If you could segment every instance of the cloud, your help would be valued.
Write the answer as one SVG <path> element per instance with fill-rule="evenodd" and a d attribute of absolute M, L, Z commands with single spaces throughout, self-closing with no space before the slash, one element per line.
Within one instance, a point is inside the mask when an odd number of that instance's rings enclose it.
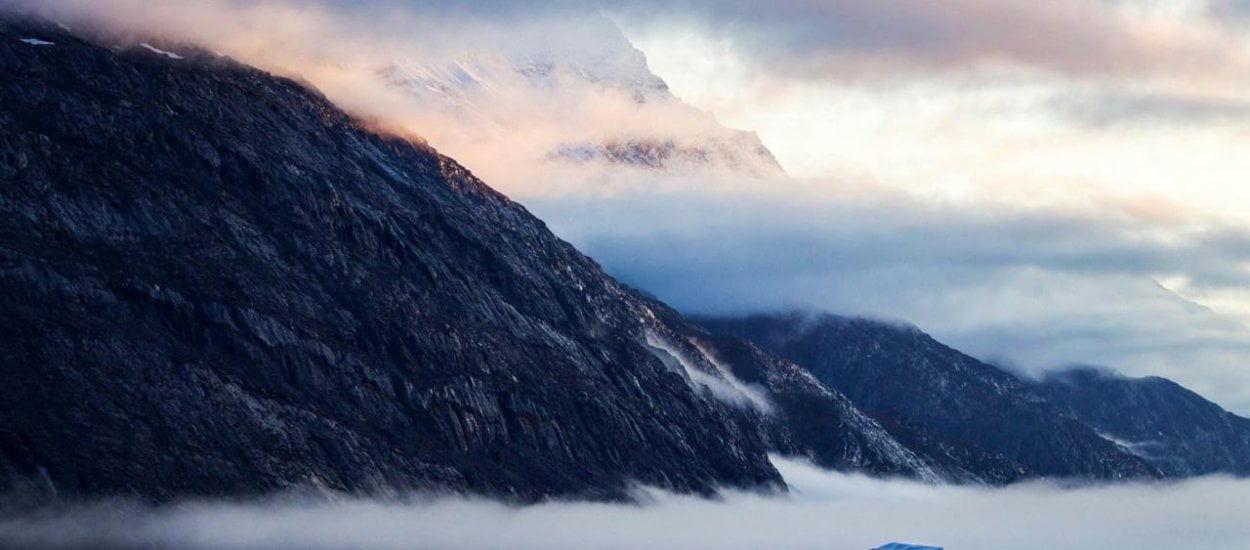
<path fill-rule="evenodd" d="M 794 489 L 788 498 L 729 492 L 717 501 L 643 490 L 647 503 L 634 505 L 554 501 L 521 508 L 480 498 L 419 495 L 397 500 L 274 498 L 251 501 L 194 501 L 155 507 L 116 501 L 71 506 L 0 519 L 0 541 L 8 545 L 50 547 L 319 548 L 563 549 L 578 548 L 869 548 L 894 540 L 942 545 L 948 548 L 1099 549 L 1243 548 L 1250 529 L 1243 516 L 1250 503 L 1250 481 L 1215 477 L 1170 484 L 1101 486 L 1068 488 L 1046 483 L 1023 484 L 1004 489 L 937 486 L 821 471 L 805 463 L 773 458 Z"/>
<path fill-rule="evenodd" d="M 1203 3 L 1208 14 L 1212 17 L 1234 26 L 1239 26 L 1244 25 L 1247 21 L 1247 16 L 1250 16 L 1250 3 L 1245 0 L 1212 0 Z"/>
<path fill-rule="evenodd" d="M 256 0 L 240 2 L 221 0 L 173 4 L 148 0 L 113 0 L 105 4 L 83 0 L 50 0 L 32 9 L 66 18 L 89 16 L 115 26 L 161 31 L 207 43 L 238 42 L 243 34 L 252 46 L 271 41 L 272 50 L 315 48 L 320 55 L 344 47 L 343 34 L 333 31 L 349 26 L 384 43 L 397 36 L 424 41 L 427 49 L 438 49 L 441 41 L 458 48 L 467 38 L 487 44 L 516 35 L 513 31 L 539 22 L 546 31 L 533 35 L 556 43 L 567 39 L 561 29 L 575 29 L 583 22 L 608 16 L 637 32 L 695 32 L 718 40 L 762 71 L 792 77 L 845 80 L 865 73 L 957 69 L 1001 63 L 1083 75 L 1178 73 L 1203 78 L 1212 73 L 1240 73 L 1248 66 L 1243 55 L 1227 46 L 1234 33 L 1213 16 L 1194 18 L 1161 17 L 1146 10 L 1129 9 L 1144 2 L 1106 2 L 1099 0 L 1061 0 L 1043 3 L 960 0 L 936 3 L 919 0 L 795 0 L 765 4 L 747 0 L 690 0 L 678 3 L 643 0 L 620 2 L 566 0 L 537 4 L 515 0 L 456 2 L 441 0 L 318 0 L 300 3 L 289 0 Z M 249 59 L 266 54 L 252 47 Z M 458 32 L 446 32 L 452 23 Z"/>
<path fill-rule="evenodd" d="M 692 28 L 711 37 L 728 37 L 741 54 L 767 70 L 788 75 L 821 79 L 840 79 L 866 72 L 929 69 L 942 70 L 998 63 L 1017 64 L 1066 74 L 1118 73 L 1139 74 L 1162 71 L 1201 72 L 1241 61 L 1221 46 L 1224 30 L 1206 19 L 1180 21 L 1130 9 L 1132 2 L 1116 3 L 1093 0 L 1064 0 L 1041 3 L 968 0 L 936 3 L 919 0 L 846 0 L 798 1 L 764 4 L 742 0 L 710 2 L 686 2 L 668 10 L 654 2 L 629 2 L 621 10 L 631 26 L 642 28 L 655 24 L 659 12 L 671 25 Z"/>
<path fill-rule="evenodd" d="M 1170 124 L 1244 123 L 1250 118 L 1250 102 L 1239 100 L 1165 93 L 1131 92 L 1115 92 L 1106 91 L 1099 93 L 1057 96 L 1052 100 L 1051 107 L 1063 115 L 1078 123 L 1096 127 L 1126 124 L 1146 125 L 1163 123 Z"/>

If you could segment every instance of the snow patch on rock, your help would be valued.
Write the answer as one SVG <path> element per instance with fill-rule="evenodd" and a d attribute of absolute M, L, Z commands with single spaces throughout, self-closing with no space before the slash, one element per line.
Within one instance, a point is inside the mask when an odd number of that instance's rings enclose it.
<path fill-rule="evenodd" d="M 145 42 L 138 44 L 142 47 L 156 54 L 165 56 L 171 59 L 184 59 L 181 55 L 165 50 L 157 48 Z"/>
<path fill-rule="evenodd" d="M 697 389 L 701 386 L 708 389 L 717 400 L 736 407 L 745 408 L 754 408 L 765 414 L 771 414 L 773 407 L 760 389 L 743 383 L 721 366 L 714 362 L 703 351 L 703 359 L 715 368 L 716 372 L 707 372 L 675 345 L 648 329 L 645 336 L 648 349 L 667 366 L 679 374 L 683 374 L 692 387 Z"/>

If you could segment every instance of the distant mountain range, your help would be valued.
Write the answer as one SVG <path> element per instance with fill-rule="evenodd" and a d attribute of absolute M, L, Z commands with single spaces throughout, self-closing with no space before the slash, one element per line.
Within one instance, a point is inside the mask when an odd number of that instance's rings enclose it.
<path fill-rule="evenodd" d="M 778 490 L 784 481 L 768 459 L 770 453 L 804 457 L 823 467 L 932 481 L 1002 483 L 1045 476 L 1116 480 L 1231 470 L 1246 455 L 1232 445 L 1245 423 L 1178 388 L 1073 377 L 1032 383 L 943 346 L 914 329 L 834 317 L 786 316 L 690 321 L 664 304 L 617 282 L 519 205 L 486 185 L 462 165 L 424 145 L 371 132 L 312 89 L 206 52 L 157 44 L 98 44 L 51 25 L 9 20 L 0 27 L 0 281 L 0 458 L 0 488 L 52 498 L 121 494 L 160 500 L 206 495 L 247 495 L 302 487 L 374 495 L 426 489 L 482 493 L 524 501 L 560 496 L 625 500 L 636 483 L 705 495 L 724 487 Z M 1152 415 L 1124 419 L 1098 395 L 1133 408 L 1151 402 Z M 1211 441 L 1227 446 L 1218 457 L 1191 458 Z M 1206 432 L 1185 432 L 1186 421 L 1211 423 Z"/>
<path fill-rule="evenodd" d="M 1113 478 L 1152 476 L 1181 477 L 1213 473 L 1248 474 L 1250 463 L 1250 423 L 1164 378 L 1132 379 L 1107 370 L 1081 367 L 1054 373 L 1039 381 L 1021 377 L 953 350 L 913 327 L 831 315 L 793 313 L 698 320 L 714 333 L 744 338 L 809 370 L 824 384 L 845 394 L 854 404 L 932 464 L 982 481 L 1005 482 L 1040 476 Z"/>

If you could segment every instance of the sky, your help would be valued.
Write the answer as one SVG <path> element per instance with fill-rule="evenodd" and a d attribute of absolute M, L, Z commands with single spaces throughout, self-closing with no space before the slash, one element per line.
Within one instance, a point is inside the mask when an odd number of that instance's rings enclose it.
<path fill-rule="evenodd" d="M 910 321 L 971 353 L 1031 372 L 1082 362 L 1103 363 L 1136 375 L 1159 374 L 1178 379 L 1244 414 L 1250 411 L 1245 325 L 1250 319 L 1250 266 L 1244 245 L 1250 214 L 1250 154 L 1250 93 L 1248 3 L 1232 1 L 1072 0 L 1045 2 L 836 1 L 788 2 L 766 8 L 734 2 L 700 5 L 685 16 L 662 20 L 629 10 L 616 18 L 676 94 L 731 126 L 754 129 L 791 175 L 823 191 L 855 196 L 824 212 L 839 221 L 806 223 L 813 231 L 777 228 L 811 207 L 792 207 L 764 233 L 748 231 L 741 238 L 769 241 L 755 250 L 775 250 L 790 242 L 807 253 L 784 268 L 790 281 L 772 286 L 748 308 L 820 304 L 836 311 Z M 609 265 L 631 262 L 637 247 L 608 247 Z M 643 287 L 674 287 L 653 269 L 639 276 Z M 746 277 L 732 285 L 732 295 L 741 296 L 754 286 Z M 687 307 L 732 310 L 727 299 Z M 712 271 L 722 274 L 740 270 L 720 257 Z M 687 282 L 713 276 L 706 271 L 682 273 Z M 680 286 L 660 296 L 691 296 L 690 289 Z M 847 222 L 865 229 L 848 233 Z"/>
<path fill-rule="evenodd" d="M 66 22 L 195 44 L 310 83 L 378 128 L 424 139 L 528 207 L 614 275 L 691 313 L 730 314 L 799 308 L 911 322 L 961 350 L 1029 374 L 1085 362 L 1105 365 L 1132 375 L 1165 375 L 1242 414 L 1250 414 L 1250 219 L 1250 191 L 1240 180 L 1250 172 L 1250 7 L 1244 0 L 1056 0 L 1049 2 L 878 0 L 542 2 L 208 0 L 184 4 L 148 0 L 3 2 Z M 754 132 L 785 173 L 702 166 L 649 170 L 552 158 L 561 148 L 647 137 L 686 145 L 747 139 L 725 127 Z M 543 78 L 518 77 L 516 67 L 540 68 Z"/>
<path fill-rule="evenodd" d="M 1244 416 L 1250 414 L 1250 192 L 1242 182 L 1250 164 L 1250 3 L 1245 0 L 808 0 L 453 1 L 447 0 L 0 0 L 0 8 L 35 11 L 75 29 L 103 30 L 116 43 L 149 41 L 174 52 L 195 45 L 313 85 L 373 128 L 427 141 L 521 203 L 617 277 L 690 313 L 721 314 L 808 309 L 912 323 L 959 349 L 1028 375 L 1076 364 L 1102 364 L 1134 376 L 1165 375 Z M 445 548 L 867 548 L 893 540 L 961 548 L 1248 548 L 1248 481 L 1211 476 L 1182 482 L 1075 487 L 1031 482 L 998 489 L 930 485 L 820 471 L 803 462 L 772 457 L 792 490 L 788 497 L 727 491 L 715 500 L 639 488 L 642 506 L 552 501 L 521 508 L 482 498 L 415 495 L 399 500 L 273 496 L 261 500 L 187 501 L 155 507 L 119 499 L 0 517 L 0 546 L 308 547 Z M 658 169 L 568 159 L 552 153 L 638 139 L 728 151 L 729 163 L 677 164 Z M 784 172 L 746 160 L 755 140 L 767 147 Z"/>
<path fill-rule="evenodd" d="M 1250 263 L 1245 246 L 1250 212 L 1250 154 L 1250 77 L 1246 3 L 1189 1 L 932 2 L 928 1 L 771 3 L 766 9 L 749 3 L 698 4 L 679 17 L 654 18 L 653 7 L 619 12 L 616 19 L 678 97 L 712 113 L 726 125 L 754 130 L 804 190 L 802 199 L 761 214 L 758 200 L 741 200 L 737 210 L 714 198 L 701 226 L 664 232 L 665 238 L 620 237 L 581 223 L 569 231 L 603 262 L 686 309 L 712 313 L 804 306 L 911 322 L 972 354 L 1032 373 L 1076 363 L 1102 363 L 1135 375 L 1169 375 L 1243 414 L 1250 413 L 1246 326 L 1250 318 Z M 642 252 L 662 246 L 676 247 L 674 257 L 702 259 L 676 267 L 629 265 L 665 259 Z M 718 246 L 711 241 L 725 236 L 753 245 Z M 700 292 L 708 280 L 720 280 L 719 293 Z M 821 206 L 811 206 L 810 195 L 823 195 Z M 722 223 L 730 215 L 751 223 Z"/>
<path fill-rule="evenodd" d="M 312 549 L 357 548 L 530 549 L 633 548 L 718 549 L 790 548 L 795 549 L 872 548 L 890 541 L 928 544 L 963 550 L 1009 548 L 1021 550 L 1129 548 L 1143 550 L 1186 548 L 1245 549 L 1250 538 L 1250 524 L 1243 519 L 1250 502 L 1250 481 L 1215 477 L 1166 484 L 1065 487 L 1044 483 L 1027 483 L 999 489 L 931 485 L 824 471 L 801 462 L 772 457 L 791 487 L 790 495 L 763 495 L 728 491 L 718 501 L 639 488 L 640 505 L 552 501 L 519 508 L 480 498 L 415 495 L 405 499 L 372 500 L 344 497 L 315 500 L 288 495 L 248 501 L 190 501 L 155 507 L 124 501 L 103 501 L 0 518 L 0 543 L 21 547 L 307 548 Z"/>

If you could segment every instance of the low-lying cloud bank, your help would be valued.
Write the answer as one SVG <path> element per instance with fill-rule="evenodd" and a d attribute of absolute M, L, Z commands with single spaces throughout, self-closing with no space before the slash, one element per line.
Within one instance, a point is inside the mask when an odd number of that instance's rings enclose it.
<path fill-rule="evenodd" d="M 1070 488 L 1040 482 L 1002 489 L 938 486 L 827 472 L 800 462 L 773 458 L 793 489 L 789 497 L 731 493 L 717 501 L 650 491 L 644 505 L 562 502 L 516 507 L 478 497 L 417 497 L 404 502 L 350 499 L 333 501 L 280 498 L 249 502 L 200 501 L 157 507 L 106 501 L 62 510 L 0 519 L 0 545 L 24 547 L 329 548 L 559 549 L 564 548 L 870 548 L 894 539 L 968 550 L 987 548 L 1040 549 L 1101 549 L 1248 548 L 1250 527 L 1243 514 L 1250 508 L 1250 481 L 1215 477 L 1170 484 L 1122 485 Z"/>

